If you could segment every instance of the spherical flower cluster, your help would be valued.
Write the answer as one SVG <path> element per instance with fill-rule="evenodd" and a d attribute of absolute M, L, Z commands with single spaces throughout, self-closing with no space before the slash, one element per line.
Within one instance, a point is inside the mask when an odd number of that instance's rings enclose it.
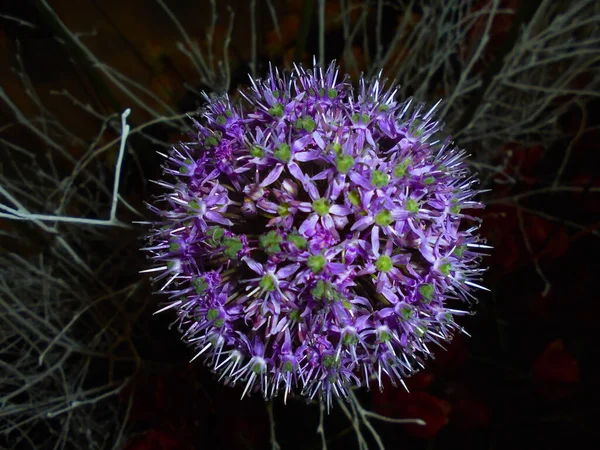
<path fill-rule="evenodd" d="M 385 89 L 381 79 L 361 80 L 356 94 L 346 78 L 340 81 L 334 64 L 324 70 L 316 65 L 311 71 L 297 66 L 289 76 L 272 70 L 266 80 L 252 81 L 252 88 L 240 93 L 243 98 L 238 104 L 225 97 L 210 97 L 200 113 L 192 142 L 178 144 L 166 157 L 164 173 L 169 180 L 157 182 L 168 191 L 148 207 L 161 218 L 149 235 L 147 249 L 156 263 L 154 281 L 162 281 L 160 291 L 170 299 L 162 310 L 174 309 L 185 341 L 229 384 L 243 384 L 243 394 L 260 391 L 265 398 L 295 392 L 330 403 L 333 396 L 346 396 L 349 388 L 376 379 L 380 387 L 385 374 L 394 384 L 421 367 L 433 344 L 443 345 L 459 329 L 455 316 L 466 313 L 455 305 L 469 301 L 478 285 L 481 242 L 476 233 L 478 222 L 465 211 L 482 205 L 473 199 L 475 180 L 464 163 L 465 154 L 449 141 L 433 141 L 441 126 L 423 106 L 412 107 L 411 101 L 397 102 L 394 88 Z"/>

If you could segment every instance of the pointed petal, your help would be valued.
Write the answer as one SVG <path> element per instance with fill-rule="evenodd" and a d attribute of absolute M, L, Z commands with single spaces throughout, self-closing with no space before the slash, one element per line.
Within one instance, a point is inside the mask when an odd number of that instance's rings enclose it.
<path fill-rule="evenodd" d="M 205 219 L 209 220 L 216 223 L 227 226 L 232 226 L 233 224 L 231 221 L 223 217 L 217 212 L 212 211 L 208 211 L 205 215 Z"/>
<path fill-rule="evenodd" d="M 380 229 L 379 226 L 374 226 L 371 231 L 371 239 L 372 251 L 375 256 L 379 257 L 380 255 L 379 251 L 380 245 L 379 233 Z"/>
<path fill-rule="evenodd" d="M 277 164 L 275 168 L 270 172 L 260 185 L 261 187 L 265 187 L 271 184 L 277 180 L 281 174 L 284 168 L 283 164 Z"/>
<path fill-rule="evenodd" d="M 311 161 L 317 159 L 320 155 L 320 151 L 303 151 L 295 154 L 294 155 L 294 159 L 300 162 L 306 162 Z"/>
<path fill-rule="evenodd" d="M 282 268 L 278 270 L 276 274 L 277 278 L 285 279 L 292 275 L 299 269 L 300 265 L 301 264 L 297 263 L 295 264 L 289 265 Z"/>
<path fill-rule="evenodd" d="M 346 264 L 340 263 L 330 263 L 326 266 L 331 274 L 336 275 L 344 272 L 347 268 Z"/>
<path fill-rule="evenodd" d="M 315 233 L 315 226 L 318 220 L 318 215 L 316 214 L 311 214 L 302 224 L 299 229 L 299 233 L 307 237 L 312 237 Z"/>
<path fill-rule="evenodd" d="M 360 219 L 356 222 L 354 224 L 351 228 L 351 232 L 352 231 L 356 230 L 361 231 L 368 227 L 373 221 L 374 220 L 372 217 L 368 216 Z"/>
<path fill-rule="evenodd" d="M 248 257 L 244 257 L 242 260 L 247 264 L 250 269 L 259 275 L 263 275 L 265 271 L 264 272 L 264 267 L 259 263 L 253 259 Z"/>
<path fill-rule="evenodd" d="M 292 147 L 291 149 L 293 154 L 296 154 L 297 152 L 305 150 L 307 145 L 314 139 L 311 135 L 306 135 L 301 138 L 293 142 Z"/>
<path fill-rule="evenodd" d="M 363 176 L 357 172 L 353 170 L 348 174 L 351 180 L 356 184 L 364 188 L 371 191 L 372 187 L 368 180 Z"/>
<path fill-rule="evenodd" d="M 313 132 L 312 135 L 311 135 L 314 140 L 314 141 L 321 150 L 324 150 L 326 145 L 319 132 Z"/>
<path fill-rule="evenodd" d="M 350 214 L 352 210 L 348 207 L 341 205 L 339 205 L 335 204 L 337 205 L 332 205 L 330 208 L 330 213 L 334 215 L 341 216 L 345 216 Z"/>

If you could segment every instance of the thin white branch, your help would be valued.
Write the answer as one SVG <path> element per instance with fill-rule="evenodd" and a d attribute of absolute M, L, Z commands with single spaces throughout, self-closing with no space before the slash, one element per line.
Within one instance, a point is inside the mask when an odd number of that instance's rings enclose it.
<path fill-rule="evenodd" d="M 280 450 L 280 446 L 277 441 L 275 429 L 276 425 L 274 416 L 273 412 L 272 401 L 267 401 L 266 406 L 270 427 L 270 434 L 271 450 Z"/>
<path fill-rule="evenodd" d="M 267 7 L 269 10 L 274 29 L 279 41 L 283 40 L 282 39 L 279 23 L 277 15 L 277 11 L 276 11 L 272 0 L 266 0 Z"/>
<path fill-rule="evenodd" d="M 317 432 L 320 436 L 321 438 L 322 450 L 327 450 L 327 443 L 325 433 L 324 421 L 325 411 L 325 406 L 323 402 L 319 402 L 319 424 L 317 428 Z"/>
<path fill-rule="evenodd" d="M 189 49 L 188 52 L 182 45 L 178 48 L 187 55 L 196 67 L 197 70 L 201 78 L 202 83 L 211 86 L 214 81 L 214 74 L 207 65 L 203 55 L 198 46 L 195 42 L 191 40 L 188 34 L 177 18 L 166 4 L 161 0 L 156 0 L 180 33 Z"/>
<path fill-rule="evenodd" d="M 115 169 L 112 203 L 111 207 L 110 220 L 116 222 L 116 213 L 118 201 L 118 196 L 122 163 L 126 145 L 126 141 L 131 127 L 127 123 L 127 118 L 131 112 L 131 109 L 126 109 L 121 116 L 121 121 L 122 131 L 120 147 Z"/>
<path fill-rule="evenodd" d="M 110 218 L 106 220 L 100 219 L 93 219 L 72 217 L 56 215 L 38 214 L 32 214 L 12 195 L 7 191 L 4 187 L 0 186 L 0 193 L 16 206 L 16 209 L 0 204 L 0 208 L 7 213 L 0 213 L 0 217 L 16 220 L 25 220 L 37 222 L 45 221 L 74 223 L 83 225 L 104 226 L 115 226 L 129 228 L 131 226 L 119 222 L 116 216 L 117 204 L 118 206 L 120 180 L 123 158 L 126 146 L 126 141 L 130 131 L 130 126 L 125 122 L 131 111 L 132 110 L 128 109 L 121 114 L 122 124 L 122 128 L 120 140 L 120 147 L 114 173 L 114 179 L 110 214 Z"/>
<path fill-rule="evenodd" d="M 1 13 L 3 14 L 0 14 L 0 18 L 4 19 L 8 21 L 14 22 L 21 26 L 32 29 L 37 29 L 37 26 L 36 26 L 32 23 L 24 20 L 20 18 L 5 14 Z"/>
<path fill-rule="evenodd" d="M 69 36 L 72 42 L 86 57 L 93 66 L 97 68 L 134 103 L 144 110 L 154 118 L 158 118 L 163 115 L 149 106 L 144 102 L 129 89 L 116 77 L 112 71 L 108 70 L 104 64 L 99 60 L 81 40 L 78 36 L 71 31 L 61 19 L 53 8 L 48 4 L 47 0 L 39 0 L 39 5 L 51 16 L 53 21 L 60 26 L 61 30 Z"/>
<path fill-rule="evenodd" d="M 458 82 L 444 108 L 440 114 L 441 118 L 445 117 L 448 111 L 449 111 L 457 97 L 460 93 L 470 74 L 476 62 L 479 61 L 483 52 L 486 47 L 489 40 L 490 31 L 499 5 L 499 0 L 492 0 L 492 8 L 488 16 L 483 34 L 480 38 L 477 48 L 466 67 L 461 72 Z"/>

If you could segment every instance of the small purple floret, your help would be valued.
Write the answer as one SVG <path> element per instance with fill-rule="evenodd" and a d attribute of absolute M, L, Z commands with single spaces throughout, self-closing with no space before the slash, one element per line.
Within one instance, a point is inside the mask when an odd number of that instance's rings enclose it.
<path fill-rule="evenodd" d="M 456 306 L 473 300 L 473 289 L 479 288 L 481 248 L 486 247 L 476 233 L 479 220 L 466 212 L 483 206 L 474 200 L 476 180 L 465 164 L 465 152 L 454 147 L 450 140 L 436 141 L 442 125 L 433 118 L 434 110 L 396 101 L 396 89 L 386 88 L 379 78 L 360 80 L 357 95 L 345 78 L 340 80 L 334 63 L 324 71 L 319 66 L 309 71 L 297 66 L 289 76 L 272 70 L 266 81 L 252 80 L 252 88 L 241 92 L 242 102 L 231 102 L 228 97 L 210 97 L 199 115 L 192 141 L 179 144 L 168 155 L 164 171 L 169 181 L 157 182 L 167 190 L 149 208 L 160 217 L 149 236 L 147 250 L 156 264 L 154 282 L 161 281 L 160 292 L 170 299 L 162 310 L 174 309 L 185 340 L 228 384 L 243 383 L 244 394 L 259 391 L 266 398 L 294 392 L 330 403 L 333 396 L 346 397 L 349 388 L 376 379 L 381 389 L 384 374 L 395 384 L 423 366 L 423 359 L 431 355 L 430 343 L 441 345 L 462 329 L 455 321 L 456 316 L 467 313 Z"/>

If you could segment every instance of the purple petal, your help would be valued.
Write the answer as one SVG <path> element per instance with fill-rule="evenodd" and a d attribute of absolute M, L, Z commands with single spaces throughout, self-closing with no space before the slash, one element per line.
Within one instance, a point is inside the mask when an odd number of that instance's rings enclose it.
<path fill-rule="evenodd" d="M 277 164 L 275 168 L 270 172 L 260 185 L 261 187 L 265 187 L 271 184 L 277 180 L 280 176 L 282 172 L 284 167 L 283 164 Z"/>
<path fill-rule="evenodd" d="M 356 230 L 361 231 L 368 227 L 372 222 L 373 224 L 373 218 L 369 216 L 360 219 L 351 227 L 351 231 L 352 231 Z"/>
<path fill-rule="evenodd" d="M 335 201 L 338 198 L 345 186 L 345 184 L 342 177 L 336 177 L 329 185 L 327 189 L 327 196 L 331 201 Z"/>
<path fill-rule="evenodd" d="M 363 205 L 370 205 L 372 199 L 375 193 L 375 192 L 371 190 L 366 190 L 368 191 L 362 191 L 361 194 L 361 201 Z"/>
<path fill-rule="evenodd" d="M 276 324 L 277 316 L 280 314 L 281 310 L 281 302 L 279 301 L 272 301 L 271 300 L 270 305 L 274 313 L 273 315 L 273 319 L 271 322 L 271 328 L 276 325 Z"/>
<path fill-rule="evenodd" d="M 392 303 L 396 304 L 399 300 L 399 299 L 398 295 L 391 290 L 388 286 L 383 286 L 382 291 L 381 289 L 381 294 Z"/>
<path fill-rule="evenodd" d="M 361 132 L 359 131 L 356 138 L 355 144 L 356 148 L 362 149 L 364 147 L 365 139 L 364 132 Z"/>
<path fill-rule="evenodd" d="M 372 187 L 368 180 L 363 176 L 359 173 L 353 170 L 348 174 L 351 180 L 356 184 L 364 188 L 371 191 Z"/>
<path fill-rule="evenodd" d="M 262 357 L 264 354 L 264 347 L 263 343 L 261 339 L 257 334 L 254 339 L 253 347 L 254 355 L 252 356 L 258 356 Z"/>
<path fill-rule="evenodd" d="M 432 249 L 427 240 L 422 240 L 420 247 L 419 245 L 419 250 L 421 254 L 428 262 L 433 263 L 437 260 L 436 259 L 432 251 Z"/>
<path fill-rule="evenodd" d="M 335 204 L 337 205 L 332 205 L 330 208 L 330 213 L 334 215 L 341 216 L 345 216 L 350 214 L 352 210 L 348 207 L 341 205 L 339 205 Z"/>
<path fill-rule="evenodd" d="M 305 202 L 298 202 L 298 203 L 294 205 L 301 211 L 304 212 L 312 212 L 312 207 L 311 203 Z"/>
<path fill-rule="evenodd" d="M 276 274 L 277 278 L 285 279 L 292 275 L 297 271 L 301 264 L 297 263 L 295 264 L 289 265 L 282 268 L 278 270 Z"/>
<path fill-rule="evenodd" d="M 264 267 L 259 263 L 253 259 L 249 257 L 245 257 L 241 259 L 247 264 L 249 268 L 259 275 L 263 275 L 264 273 Z"/>
<path fill-rule="evenodd" d="M 282 183 L 282 188 L 290 195 L 294 197 L 298 196 L 298 188 L 297 184 L 292 181 L 288 179 L 285 179 Z"/>
<path fill-rule="evenodd" d="M 404 138 L 400 140 L 400 149 L 404 151 L 410 147 L 412 147 L 413 143 L 407 139 L 405 138 Z"/>
<path fill-rule="evenodd" d="M 271 335 L 276 335 L 281 332 L 281 331 L 285 326 L 287 322 L 288 324 L 288 319 L 284 317 L 279 317 L 276 323 L 276 325 L 272 323 L 271 330 Z"/>
<path fill-rule="evenodd" d="M 304 184 L 304 187 L 313 201 L 319 199 L 320 197 L 318 190 L 314 182 L 310 181 L 306 181 Z"/>
<path fill-rule="evenodd" d="M 324 180 L 328 178 L 333 172 L 333 169 L 325 169 L 317 174 L 311 178 L 311 180 L 316 181 L 320 180 Z"/>
<path fill-rule="evenodd" d="M 372 308 L 371 303 L 369 300 L 364 297 L 360 296 L 355 296 L 354 298 L 350 300 L 351 303 L 355 305 L 361 305 L 368 309 L 369 310 Z"/>
<path fill-rule="evenodd" d="M 304 151 L 294 154 L 294 159 L 300 162 L 306 162 L 318 159 L 321 153 L 320 151 L 316 151 L 312 150 L 314 151 Z"/>
<path fill-rule="evenodd" d="M 341 230 L 349 223 L 348 217 L 346 216 L 334 216 L 336 215 L 332 216 L 336 229 Z"/>
<path fill-rule="evenodd" d="M 318 147 L 322 150 L 324 150 L 326 145 L 319 132 L 313 132 L 312 135 L 311 135 Z"/>
<path fill-rule="evenodd" d="M 334 275 L 340 274 L 344 272 L 347 268 L 346 264 L 340 263 L 328 263 L 327 267 L 329 272 Z"/>
<path fill-rule="evenodd" d="M 374 226 L 371 231 L 371 239 L 372 251 L 375 256 L 379 257 L 380 255 L 379 251 L 380 245 L 379 233 L 380 229 L 379 226 Z"/>
<path fill-rule="evenodd" d="M 398 254 L 391 257 L 391 259 L 394 265 L 405 265 L 409 263 L 411 259 L 411 255 L 407 253 L 408 254 Z"/>
<path fill-rule="evenodd" d="M 299 233 L 307 237 L 310 237 L 314 235 L 316 231 L 315 226 L 319 218 L 317 214 L 311 214 L 302 224 L 299 229 Z"/>
<path fill-rule="evenodd" d="M 301 138 L 293 142 L 291 150 L 294 155 L 298 152 L 305 150 L 306 147 L 312 140 L 313 139 L 311 135 L 306 135 Z"/>
<path fill-rule="evenodd" d="M 211 190 L 208 195 L 208 197 L 212 197 L 216 195 L 218 190 L 220 186 L 218 182 L 216 183 L 215 183 L 211 189 Z"/>
<path fill-rule="evenodd" d="M 301 182 L 304 188 L 309 194 L 312 200 L 315 200 L 319 198 L 319 194 L 317 189 L 315 185 L 310 180 L 301 170 L 298 165 L 294 162 L 289 164 L 288 168 L 291 174 Z"/>
<path fill-rule="evenodd" d="M 375 148 L 376 146 L 374 139 L 373 139 L 371 131 L 367 128 L 365 131 L 366 137 L 367 142 L 369 143 L 371 147 Z"/>
<path fill-rule="evenodd" d="M 234 173 L 239 174 L 246 172 L 252 169 L 251 168 L 250 166 L 243 166 L 236 168 L 234 171 Z"/>
<path fill-rule="evenodd" d="M 227 226 L 232 226 L 233 224 L 231 221 L 223 217 L 218 213 L 213 211 L 208 211 L 204 216 L 206 219 L 219 224 Z"/>
<path fill-rule="evenodd" d="M 336 240 L 339 240 L 339 232 L 338 234 L 336 227 L 335 229 L 335 224 L 332 217 L 329 214 L 325 216 L 322 219 L 323 226 L 327 229 Z"/>
<path fill-rule="evenodd" d="M 419 176 L 424 174 L 428 174 L 433 171 L 432 166 L 428 165 L 424 166 L 418 167 L 417 168 L 413 168 L 410 172 L 412 175 Z"/>
<path fill-rule="evenodd" d="M 413 231 L 416 234 L 423 240 L 427 240 L 427 238 L 424 233 L 420 226 L 416 226 L 413 221 L 414 220 L 410 219 L 407 221 L 410 227 Z"/>
<path fill-rule="evenodd" d="M 392 219 L 397 220 L 404 220 L 410 216 L 410 213 L 404 210 L 397 208 L 396 208 L 391 211 L 391 215 Z"/>
<path fill-rule="evenodd" d="M 373 264 L 369 263 L 368 265 L 360 270 L 355 274 L 358 276 L 362 276 L 367 274 L 371 274 L 375 272 L 376 270 L 375 266 Z"/>
<path fill-rule="evenodd" d="M 252 327 L 252 331 L 255 331 L 261 328 L 267 321 L 267 316 L 265 315 L 256 315 L 256 311 L 251 314 L 246 314 L 245 318 L 246 322 L 252 322 Z M 254 320 L 252 321 L 252 317 L 254 317 Z"/>
<path fill-rule="evenodd" d="M 257 207 L 265 211 L 266 212 L 274 214 L 277 213 L 278 207 L 278 205 L 272 202 L 264 200 L 262 200 L 256 203 Z"/>
<path fill-rule="evenodd" d="M 288 164 L 288 169 L 292 176 L 294 177 L 302 183 L 304 183 L 306 176 L 295 162 L 292 162 Z"/>
<path fill-rule="evenodd" d="M 391 138 L 392 138 L 396 135 L 395 131 L 394 122 L 393 122 L 389 120 L 380 120 L 378 123 L 381 130 L 385 135 Z"/>
<path fill-rule="evenodd" d="M 365 328 L 370 328 L 370 326 L 368 322 L 370 318 L 369 317 L 368 315 L 364 315 L 357 318 L 354 323 L 354 327 L 359 331 L 361 331 Z"/>
<path fill-rule="evenodd" d="M 243 190 L 243 193 L 247 195 L 251 199 L 255 201 L 260 199 L 261 198 L 265 195 L 265 191 L 263 188 L 256 184 L 252 183 L 245 186 Z"/>
<path fill-rule="evenodd" d="M 281 352 L 284 354 L 290 353 L 292 351 L 291 338 L 290 334 L 289 329 L 286 329 L 284 337 L 284 342 L 282 347 L 281 348 Z"/>

